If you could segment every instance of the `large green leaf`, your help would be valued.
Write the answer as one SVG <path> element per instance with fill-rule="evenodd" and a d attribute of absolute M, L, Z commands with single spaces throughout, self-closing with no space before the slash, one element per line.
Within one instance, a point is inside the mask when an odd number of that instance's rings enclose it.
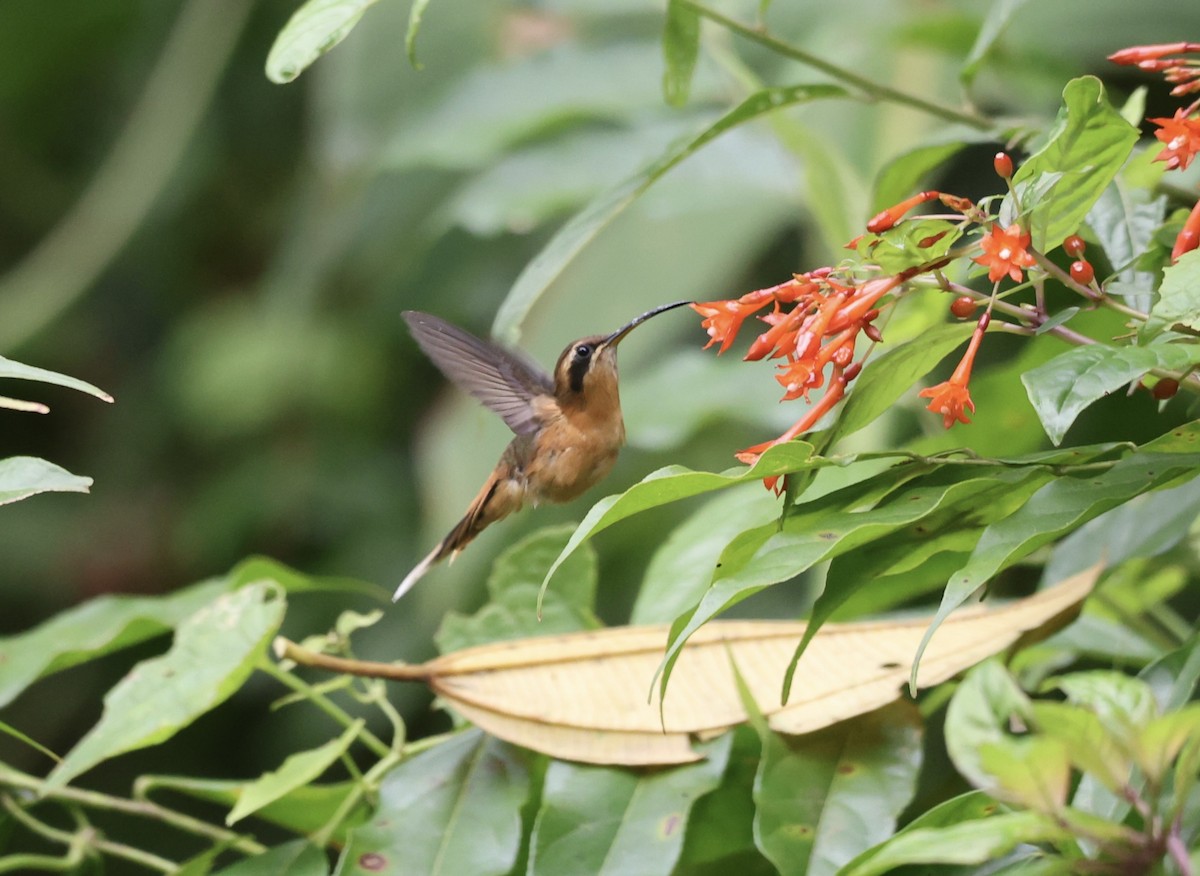
<path fill-rule="evenodd" d="M 1173 264 L 1164 269 L 1162 283 L 1148 319 L 1142 330 L 1142 338 L 1148 338 L 1179 325 L 1194 331 L 1200 331 L 1200 250 L 1194 250 L 1184 254 Z"/>
<path fill-rule="evenodd" d="M 986 787 L 990 782 L 988 773 L 981 764 L 981 749 L 985 744 L 1003 740 L 1013 717 L 1028 724 L 1033 720 L 1029 699 L 1001 663 L 993 659 L 980 664 L 968 671 L 955 693 L 946 714 L 945 731 L 946 749 L 959 773 L 977 787 Z"/>
<path fill-rule="evenodd" d="M 282 623 L 285 605 L 280 589 L 272 582 L 260 582 L 221 595 L 179 624 L 172 647 L 165 655 L 141 662 L 105 696 L 102 718 L 47 777 L 48 787 L 60 787 L 93 766 L 116 755 L 163 742 L 232 695 L 249 676 Z"/>
<path fill-rule="evenodd" d="M 107 596 L 87 601 L 48 620 L 34 629 L 0 640 L 0 706 L 6 705 L 37 679 L 96 657 L 126 648 L 167 632 L 227 589 L 224 581 L 213 581 L 184 589 L 165 597 L 129 597 Z"/>
<path fill-rule="evenodd" d="M 291 17 L 277 36 L 269 52 L 266 63 L 266 74 L 271 81 L 281 84 L 289 83 L 321 56 L 345 39 L 364 14 L 378 0 L 308 0 Z"/>
<path fill-rule="evenodd" d="M 91 478 L 74 475 L 57 465 L 35 457 L 19 456 L 0 460 L 0 505 L 16 502 L 37 494 L 47 492 L 88 492 L 93 482 Z"/>
<path fill-rule="evenodd" d="M 511 871 L 521 846 L 521 811 L 529 791 L 529 776 L 523 751 L 470 729 L 410 758 L 388 773 L 380 787 L 378 808 L 368 823 L 352 830 L 335 872 L 340 876 L 404 876 L 420 873 L 424 876 L 503 876 Z"/>
<path fill-rule="evenodd" d="M 817 100 L 847 96 L 845 90 L 835 85 L 801 85 L 768 88 L 753 94 L 694 137 L 675 146 L 642 171 L 595 200 L 560 229 L 544 248 L 524 269 L 498 311 L 493 326 L 493 335 L 504 343 L 515 345 L 519 338 L 521 324 L 540 296 L 584 247 L 614 218 L 662 176 L 697 150 L 730 129 L 779 108 Z"/>
<path fill-rule="evenodd" d="M 1189 480 L 1200 473 L 1200 453 L 1196 450 L 1200 437 L 1200 423 L 1191 423 L 1148 444 L 1116 463 L 1108 470 L 1089 477 L 1061 477 L 1043 487 L 1017 512 L 987 528 L 966 565 L 950 578 L 938 610 L 918 649 L 912 665 L 912 680 L 914 684 L 920 658 L 933 634 L 944 619 L 1001 570 L 1094 518 L 1134 497 L 1180 480 Z"/>
<path fill-rule="evenodd" d="M 290 876 L 326 876 L 329 871 L 325 854 L 306 840 L 298 839 L 275 847 L 216 872 L 213 876 L 279 876 L 283 874 Z"/>
<path fill-rule="evenodd" d="M 725 770 L 732 743 L 729 733 L 702 747 L 705 760 L 652 773 L 552 761 L 546 773 L 542 801 L 533 832 L 528 873 L 532 876 L 621 876 L 633 874 L 670 876 L 679 857 L 692 804 L 700 797 L 717 787 Z"/>
<path fill-rule="evenodd" d="M 1073 348 L 1040 366 L 1024 373 L 1021 378 L 1029 397 L 1051 441 L 1057 446 L 1080 413 L 1093 402 L 1140 378 L 1154 368 L 1182 371 L 1200 362 L 1200 344 L 1155 344 L 1147 346 L 1114 346 L 1098 343 Z"/>
<path fill-rule="evenodd" d="M 988 5 L 988 11 L 977 36 L 959 73 L 959 78 L 966 87 L 973 82 L 981 67 L 995 48 L 996 44 L 1014 15 L 1020 10 L 1027 0 L 999 0 Z"/>
<path fill-rule="evenodd" d="M 559 577 L 560 585 L 546 594 L 540 623 L 535 612 L 539 587 L 549 567 L 561 553 L 576 527 L 572 523 L 539 530 L 506 550 L 496 561 L 487 582 L 490 598 L 487 604 L 470 617 L 452 611 L 445 616 L 434 638 L 442 654 L 480 644 L 535 636 L 572 632 L 601 626 L 593 613 L 598 572 L 595 553 L 589 544 L 573 553 L 563 564 Z"/>
<path fill-rule="evenodd" d="M 270 804 L 284 797 L 299 787 L 308 785 L 320 776 L 347 751 L 366 723 L 361 719 L 350 724 L 340 736 L 314 749 L 289 755 L 279 769 L 268 772 L 243 787 L 236 804 L 226 817 L 226 824 L 231 825 Z"/>
<path fill-rule="evenodd" d="M 1096 77 L 1084 76 L 1070 81 L 1063 92 L 1063 106 L 1047 144 L 1023 163 L 1013 178 L 1013 186 L 1020 204 L 1016 217 L 1007 198 L 1001 222 L 1010 222 L 1024 216 L 1035 247 L 1043 252 L 1058 246 L 1065 237 L 1075 232 L 1130 154 L 1139 134 L 1107 101 L 1101 82 Z"/>
<path fill-rule="evenodd" d="M 1146 313 L 1150 309 L 1153 291 L 1158 282 L 1157 272 L 1140 269 L 1137 262 L 1149 248 L 1165 217 L 1166 196 L 1151 196 L 1146 190 L 1129 186 L 1119 174 L 1093 206 L 1087 216 L 1087 223 L 1099 240 L 1109 261 L 1115 269 L 1115 275 L 1104 284 L 1106 293 L 1123 296 L 1131 306 Z"/>
<path fill-rule="evenodd" d="M 763 748 L 755 791 L 755 835 L 758 846 L 784 876 L 831 876 L 857 855 L 892 836 L 899 817 L 913 795 L 922 760 L 922 734 L 920 720 L 911 704 L 901 703 L 802 737 L 781 737 L 759 722 Z"/>

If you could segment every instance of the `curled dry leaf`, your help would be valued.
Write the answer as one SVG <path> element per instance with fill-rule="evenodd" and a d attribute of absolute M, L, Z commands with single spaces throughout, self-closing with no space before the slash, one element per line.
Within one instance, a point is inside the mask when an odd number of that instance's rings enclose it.
<path fill-rule="evenodd" d="M 899 698 L 909 676 L 911 660 L 930 620 L 923 618 L 823 625 L 800 660 L 788 703 L 779 703 L 784 674 L 806 625 L 802 622 L 714 621 L 704 626 L 689 641 L 674 668 L 661 711 L 654 679 L 667 638 L 667 626 L 613 628 L 590 632 L 501 642 L 457 651 L 418 666 L 371 664 L 312 655 L 286 643 L 285 654 L 297 662 L 397 679 L 426 681 L 446 704 L 488 732 L 513 743 L 560 758 L 602 764 L 668 764 L 699 760 L 691 744 L 717 735 L 747 720 L 731 667 L 735 664 L 772 729 L 789 735 L 809 732 L 875 709 Z M 1023 640 L 1044 635 L 1070 622 L 1101 571 L 1097 566 L 1042 592 L 995 608 L 979 606 L 958 611 L 939 628 L 922 658 L 917 685 L 932 686 Z"/>

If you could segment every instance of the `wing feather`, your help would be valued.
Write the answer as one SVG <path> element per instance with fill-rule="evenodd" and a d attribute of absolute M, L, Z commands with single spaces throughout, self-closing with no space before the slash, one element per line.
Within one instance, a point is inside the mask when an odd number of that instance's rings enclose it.
<path fill-rule="evenodd" d="M 534 396 L 553 394 L 554 386 L 551 377 L 536 365 L 511 351 L 477 337 L 439 318 L 423 312 L 405 311 L 403 316 L 419 346 L 447 378 L 500 416 L 515 434 L 524 435 L 533 433 L 538 426 L 532 403 Z"/>

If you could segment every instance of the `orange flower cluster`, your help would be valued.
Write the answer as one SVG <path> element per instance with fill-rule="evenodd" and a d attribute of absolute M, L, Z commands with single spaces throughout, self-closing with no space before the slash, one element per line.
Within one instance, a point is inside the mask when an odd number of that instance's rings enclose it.
<path fill-rule="evenodd" d="M 1144 70 L 1163 73 L 1166 81 L 1174 86 L 1170 93 L 1175 96 L 1200 92 L 1200 59 L 1173 56 L 1200 53 L 1200 43 L 1190 42 L 1169 43 L 1130 47 L 1110 55 L 1109 60 L 1119 64 L 1132 65 Z M 1163 161 L 1170 170 L 1185 170 L 1200 151 L 1200 98 L 1188 106 L 1178 109 L 1171 118 L 1161 117 L 1148 119 L 1158 127 L 1155 136 L 1165 146 L 1153 160 Z M 1184 253 L 1200 248 L 1200 201 L 1197 201 L 1177 238 L 1171 253 L 1172 262 L 1177 261 Z"/>
<path fill-rule="evenodd" d="M 856 376 L 861 366 L 854 362 L 855 343 L 860 333 L 875 341 L 882 339 L 872 323 L 879 314 L 880 300 L 908 278 L 904 275 L 874 279 L 858 284 L 836 278 L 831 269 L 824 268 L 795 276 L 785 283 L 748 293 L 735 300 L 715 301 L 692 304 L 693 309 L 705 318 L 702 324 L 710 336 L 709 346 L 720 343 L 719 354 L 728 350 L 746 318 L 772 306 L 770 311 L 758 317 L 769 327 L 754 340 L 744 358 L 748 361 L 782 358 L 776 378 L 785 390 L 783 401 L 809 396 L 810 391 L 828 385 L 823 396 L 799 421 L 778 438 L 740 451 L 736 457 L 751 465 L 769 447 L 786 442 L 808 430 L 843 397 L 846 384 Z"/>
<path fill-rule="evenodd" d="M 1031 243 L 1031 235 L 1015 223 L 1002 230 L 994 225 L 983 235 L 979 242 L 984 254 L 975 257 L 971 260 L 988 268 L 988 277 L 991 282 L 997 282 L 1006 275 L 1015 282 L 1022 282 L 1024 268 L 1032 267 L 1036 263 L 1033 255 L 1027 251 Z"/>

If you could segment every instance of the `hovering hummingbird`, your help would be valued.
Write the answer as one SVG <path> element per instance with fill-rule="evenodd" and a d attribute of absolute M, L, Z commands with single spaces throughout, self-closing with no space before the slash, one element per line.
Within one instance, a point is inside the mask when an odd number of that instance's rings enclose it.
<path fill-rule="evenodd" d="M 481 339 L 434 316 L 410 310 L 402 314 L 418 344 L 445 376 L 499 415 L 516 435 L 460 521 L 402 581 L 392 600 L 401 598 L 435 563 L 464 549 L 486 527 L 520 509 L 525 502 L 565 502 L 575 498 L 603 478 L 611 469 L 626 438 L 618 391 L 617 346 L 633 329 L 658 314 L 691 303 L 684 300 L 652 309 L 610 334 L 584 337 L 569 344 L 558 358 L 552 377 L 520 354 Z"/>

